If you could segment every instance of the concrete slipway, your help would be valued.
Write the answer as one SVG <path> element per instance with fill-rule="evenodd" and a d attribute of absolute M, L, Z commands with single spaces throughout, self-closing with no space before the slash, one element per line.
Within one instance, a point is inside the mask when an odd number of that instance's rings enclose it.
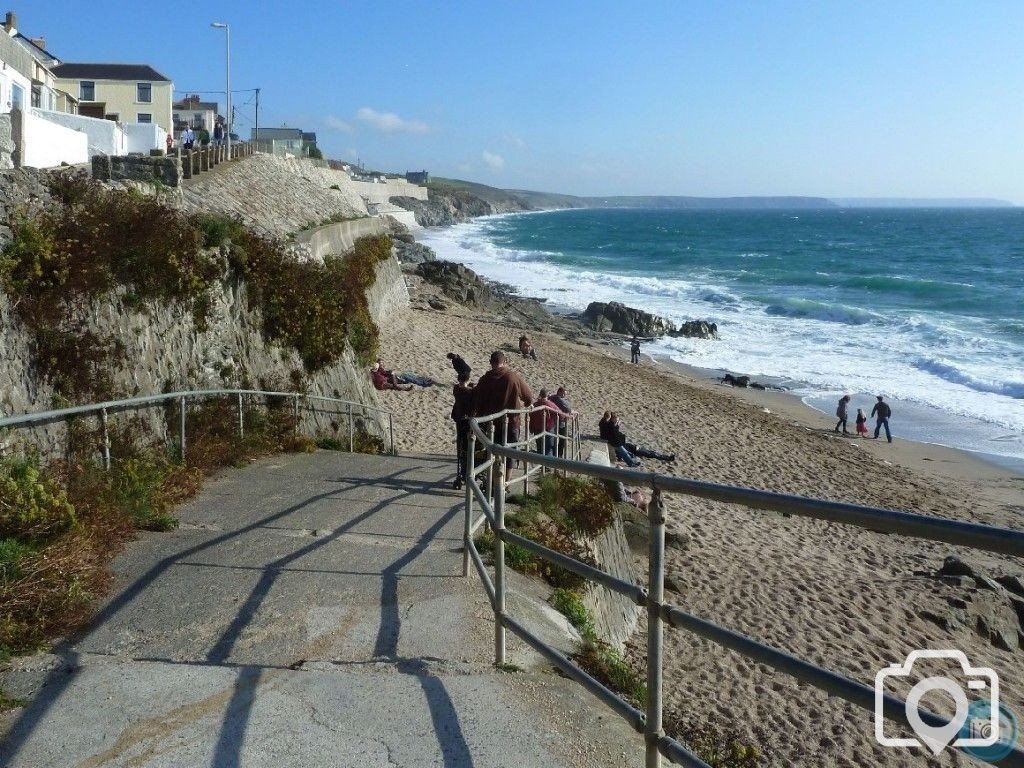
<path fill-rule="evenodd" d="M 173 533 L 145 534 L 116 560 L 117 588 L 88 632 L 52 653 L 18 660 L 2 680 L 9 692 L 31 698 L 29 705 L 6 717 L 0 764 L 12 768 L 130 766 L 299 767 L 470 766 L 618 766 L 642 764 L 642 739 L 576 685 L 542 668 L 529 651 L 513 644 L 514 658 L 530 671 L 506 673 L 492 667 L 493 628 L 490 609 L 476 577 L 461 578 L 462 496 L 448 489 L 453 465 L 448 457 L 390 458 L 321 452 L 273 457 L 213 479 L 197 499 L 180 510 L 181 528 Z"/>

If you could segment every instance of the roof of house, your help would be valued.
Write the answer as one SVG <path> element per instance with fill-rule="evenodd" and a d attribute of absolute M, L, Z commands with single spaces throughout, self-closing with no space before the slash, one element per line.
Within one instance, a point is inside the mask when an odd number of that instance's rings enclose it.
<path fill-rule="evenodd" d="M 303 135 L 301 129 L 284 127 L 280 128 L 264 128 L 262 127 L 258 129 L 258 140 L 302 139 Z M 252 131 L 253 135 L 257 134 L 255 127 Z"/>
<path fill-rule="evenodd" d="M 218 109 L 218 102 L 193 101 L 186 99 L 176 101 L 172 103 L 172 108 L 178 110 L 189 110 L 212 111 L 216 112 Z"/>
<path fill-rule="evenodd" d="M 48 67 L 59 64 L 60 60 L 58 57 L 36 44 L 33 40 L 19 32 L 15 34 L 15 39 L 28 49 L 32 56 Z"/>
<path fill-rule="evenodd" d="M 315 144 L 317 140 L 316 133 L 314 132 L 303 132 L 302 135 L 303 140 L 306 141 L 311 142 Z"/>
<path fill-rule="evenodd" d="M 140 64 L 67 63 L 53 67 L 53 72 L 58 78 L 69 79 L 114 80 L 135 81 L 157 81 L 170 82 L 170 80 L 148 65 Z"/>

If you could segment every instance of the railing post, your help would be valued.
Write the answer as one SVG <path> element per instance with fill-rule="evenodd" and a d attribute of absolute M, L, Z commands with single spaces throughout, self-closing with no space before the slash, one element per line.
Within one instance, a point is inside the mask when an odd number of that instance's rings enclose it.
<path fill-rule="evenodd" d="M 101 410 L 101 421 L 103 436 L 104 460 L 104 467 L 107 472 L 111 469 L 111 463 L 110 442 L 108 428 L 108 422 L 107 411 L 105 408 Z"/>
<path fill-rule="evenodd" d="M 529 418 L 530 414 L 527 412 L 525 420 L 524 432 L 525 436 L 526 446 L 524 450 L 527 452 L 531 452 L 531 419 Z M 530 466 L 528 462 L 524 460 L 524 482 L 523 491 L 524 495 L 528 495 L 529 491 L 529 476 Z"/>
<path fill-rule="evenodd" d="M 240 438 L 244 439 L 244 419 L 243 400 L 243 396 L 240 392 L 238 395 L 238 406 L 239 430 Z"/>
<path fill-rule="evenodd" d="M 293 406 L 293 435 L 297 436 L 298 432 L 299 412 L 299 393 L 296 392 L 294 397 Z"/>
<path fill-rule="evenodd" d="M 180 460 L 184 465 L 186 453 L 186 399 L 183 395 L 179 400 L 180 420 Z"/>
<path fill-rule="evenodd" d="M 494 480 L 496 468 L 495 467 L 500 458 L 492 453 L 491 456 L 493 460 L 490 467 L 487 472 L 487 480 L 486 497 L 493 510 L 494 500 Z M 494 421 L 488 422 L 488 440 L 493 446 L 494 440 Z M 504 461 L 504 459 L 499 460 Z"/>
<path fill-rule="evenodd" d="M 505 614 L 504 555 L 504 542 L 501 537 L 505 529 L 504 520 L 505 485 L 506 466 L 504 457 L 496 457 L 498 461 L 498 483 L 496 500 L 493 508 L 495 541 L 494 547 L 495 575 L 494 585 L 495 593 L 494 613 L 495 617 L 495 666 L 500 667 L 504 665 L 506 648 L 505 639 L 505 629 L 502 622 Z"/>
<path fill-rule="evenodd" d="M 354 450 L 354 435 L 353 412 L 352 405 L 350 402 L 347 407 L 348 428 L 349 442 L 349 451 L 351 454 Z"/>
<path fill-rule="evenodd" d="M 475 480 L 475 452 L 476 436 L 470 427 L 466 450 L 467 454 L 464 463 L 466 473 L 465 482 L 465 513 L 464 536 L 463 569 L 463 577 L 468 577 L 470 572 L 470 552 L 473 517 L 473 495 L 471 485 Z"/>
<path fill-rule="evenodd" d="M 658 744 L 663 735 L 662 724 L 663 631 L 663 624 L 660 612 L 660 605 L 664 597 L 665 541 L 665 513 L 663 496 L 659 489 L 654 489 L 653 496 L 648 512 L 649 520 L 649 563 L 647 617 L 648 621 L 646 722 L 645 727 L 646 757 L 645 768 L 661 768 L 661 757 Z"/>
<path fill-rule="evenodd" d="M 390 411 L 388 414 L 389 426 L 390 448 L 390 455 L 396 455 L 395 446 L 394 434 L 393 419 L 393 415 Z"/>

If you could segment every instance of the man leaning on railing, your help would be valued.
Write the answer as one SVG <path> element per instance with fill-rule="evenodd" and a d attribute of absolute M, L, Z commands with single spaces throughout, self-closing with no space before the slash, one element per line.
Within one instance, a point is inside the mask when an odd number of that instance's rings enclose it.
<path fill-rule="evenodd" d="M 509 409 L 516 409 L 521 405 L 530 407 L 534 398 L 532 391 L 520 375 L 508 367 L 505 353 L 496 350 L 490 357 L 490 369 L 480 377 L 474 391 L 474 416 L 479 417 L 488 416 Z M 518 414 L 511 414 L 506 418 L 494 421 L 494 443 L 502 445 L 506 444 L 506 432 L 508 445 L 519 442 L 519 430 L 520 420 Z M 511 459 L 506 468 L 511 469 Z"/>

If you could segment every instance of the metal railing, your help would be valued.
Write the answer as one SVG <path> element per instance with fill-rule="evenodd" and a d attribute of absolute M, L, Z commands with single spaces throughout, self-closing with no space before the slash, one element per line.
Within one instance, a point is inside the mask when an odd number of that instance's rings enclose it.
<path fill-rule="evenodd" d="M 672 491 L 708 500 L 850 525 L 873 531 L 900 534 L 1024 558 L 1024 532 L 907 513 L 666 476 L 520 451 L 521 441 L 505 446 L 494 440 L 495 429 L 505 429 L 510 415 L 524 412 L 511 410 L 471 420 L 466 474 L 464 545 L 464 577 L 469 575 L 468 562 L 473 562 L 493 608 L 495 627 L 495 665 L 505 664 L 505 630 L 511 631 L 626 720 L 645 739 L 647 768 L 657 768 L 663 755 L 675 763 L 696 768 L 709 768 L 702 759 L 663 732 L 663 626 L 688 631 L 874 713 L 877 701 L 874 688 L 689 613 L 664 601 L 665 539 L 665 492 Z M 626 596 L 647 611 L 647 696 L 643 712 L 530 631 L 506 612 L 504 545 L 513 543 L 556 565 Z M 649 487 L 653 497 L 649 505 L 648 588 L 633 584 L 511 532 L 505 528 L 505 500 L 508 487 L 518 480 L 505 477 L 510 461 L 522 461 L 527 472 L 531 463 L 558 472 L 575 473 L 608 481 Z M 475 532 L 486 520 L 495 535 L 492 580 L 472 539 Z M 904 700 L 887 694 L 881 697 L 883 717 L 909 727 Z M 1024 768 L 1024 750 L 1017 747 L 995 765 Z M 932 727 L 946 727 L 948 719 L 919 708 L 920 720 Z M 475 451 L 478 440 L 488 457 L 475 465 Z M 486 488 L 481 488 L 476 476 L 486 472 Z M 480 518 L 474 516 L 474 504 L 480 504 Z"/>
<path fill-rule="evenodd" d="M 187 440 L 186 425 L 189 399 L 196 398 L 227 396 L 237 398 L 239 435 L 244 437 L 245 425 L 245 397 L 250 396 L 284 398 L 291 400 L 297 428 L 301 413 L 300 402 L 328 403 L 345 407 L 328 412 L 338 414 L 347 414 L 349 450 L 353 451 L 355 440 L 355 419 L 358 415 L 365 420 L 370 412 L 387 416 L 389 452 L 395 454 L 393 416 L 391 412 L 379 407 L 331 397 L 301 393 L 243 389 L 211 389 L 207 390 L 188 390 L 116 400 L 0 418 L 0 429 L 25 427 L 63 421 L 79 416 L 98 415 L 102 432 L 104 467 L 110 469 L 111 457 L 108 418 L 112 412 L 134 409 L 177 401 L 179 412 L 179 459 L 185 461 Z"/>

